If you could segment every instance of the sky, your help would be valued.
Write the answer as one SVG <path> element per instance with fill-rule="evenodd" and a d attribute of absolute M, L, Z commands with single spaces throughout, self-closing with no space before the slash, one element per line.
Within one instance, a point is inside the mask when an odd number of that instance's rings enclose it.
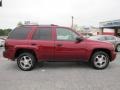
<path fill-rule="evenodd" d="M 18 22 L 30 21 L 35 22 L 41 24 L 53 24 L 70 27 L 71 25 L 71 16 L 74 16 L 74 24 L 76 24 L 80 26 L 99 26 L 99 22 L 113 20 L 120 19 L 120 0 L 1 0 L 3 1 L 3 5 L 4 6 L 0 7 L 0 28 L 15 28 Z"/>

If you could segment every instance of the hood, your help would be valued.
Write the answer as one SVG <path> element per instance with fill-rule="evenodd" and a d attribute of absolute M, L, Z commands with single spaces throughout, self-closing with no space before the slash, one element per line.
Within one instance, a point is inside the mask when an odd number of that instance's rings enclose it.
<path fill-rule="evenodd" d="M 104 43 L 108 44 L 112 44 L 109 42 L 105 41 L 95 40 L 87 39 L 87 41 L 92 42 L 101 43 L 106 44 Z"/>
<path fill-rule="evenodd" d="M 113 44 L 109 42 L 102 41 L 94 40 L 86 39 L 86 44 L 91 47 L 96 48 L 102 48 L 111 50 L 115 50 L 115 48 Z"/>

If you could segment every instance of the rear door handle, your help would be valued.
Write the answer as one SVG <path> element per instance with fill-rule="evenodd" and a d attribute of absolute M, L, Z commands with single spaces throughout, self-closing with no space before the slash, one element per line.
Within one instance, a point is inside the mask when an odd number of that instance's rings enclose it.
<path fill-rule="evenodd" d="M 60 47 L 64 45 L 62 44 L 56 44 L 56 46 Z"/>

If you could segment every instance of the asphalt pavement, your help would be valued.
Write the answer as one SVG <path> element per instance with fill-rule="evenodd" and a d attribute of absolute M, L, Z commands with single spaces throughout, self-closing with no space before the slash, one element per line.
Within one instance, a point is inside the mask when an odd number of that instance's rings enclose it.
<path fill-rule="evenodd" d="M 34 70 L 26 72 L 27 71 L 21 71 L 17 66 L 16 62 L 10 61 L 4 58 L 3 58 L 2 54 L 3 48 L 0 47 L 0 90 L 120 90 L 120 53 L 117 53 L 117 57 L 115 61 L 111 62 L 108 68 L 104 70 L 97 70 L 90 68 L 87 64 L 83 63 L 76 64 L 78 63 L 75 62 L 46 62 L 43 67 L 37 66 Z"/>

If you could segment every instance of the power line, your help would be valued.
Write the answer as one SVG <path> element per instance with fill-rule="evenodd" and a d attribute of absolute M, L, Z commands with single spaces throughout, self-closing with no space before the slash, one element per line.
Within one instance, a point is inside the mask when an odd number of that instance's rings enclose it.
<path fill-rule="evenodd" d="M 73 28 L 74 20 L 73 22 L 74 18 L 72 15 L 71 19 L 72 17 L 72 23 L 71 28 Z"/>

